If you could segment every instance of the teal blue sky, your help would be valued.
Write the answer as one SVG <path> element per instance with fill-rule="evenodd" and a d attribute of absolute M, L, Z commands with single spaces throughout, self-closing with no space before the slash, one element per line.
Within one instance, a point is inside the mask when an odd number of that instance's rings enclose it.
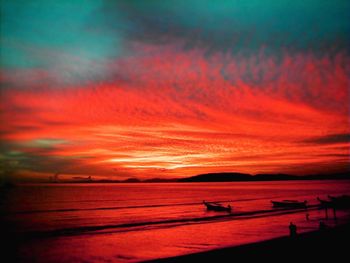
<path fill-rule="evenodd" d="M 350 24 L 348 17 L 350 10 L 350 1 L 342 0 L 329 1 L 325 0 L 265 0 L 224 0 L 220 1 L 208 0 L 134 0 L 105 1 L 101 0 L 64 0 L 60 1 L 48 0 L 2 0 L 1 17 L 1 68 L 48 68 L 57 66 L 56 56 L 73 57 L 75 61 L 79 60 L 90 63 L 103 62 L 134 52 L 130 47 L 132 42 L 161 45 L 180 43 L 187 49 L 200 47 L 213 52 L 257 52 L 263 47 L 271 53 L 278 54 L 281 50 L 321 52 L 336 50 L 349 51 Z M 72 63 L 70 59 L 64 63 Z"/>
<path fill-rule="evenodd" d="M 3 0 L 1 12 L 1 42 L 2 47 L 1 56 L 1 65 L 4 67 L 48 67 L 53 63 L 50 57 L 55 55 L 56 53 L 78 57 L 87 60 L 103 60 L 118 55 L 121 38 L 114 34 L 112 36 L 108 35 L 108 30 L 103 30 L 103 17 L 98 11 L 102 4 L 99 0 L 72 1 L 66 0 L 59 1 L 51 0 L 39 1 L 41 0 Z"/>
<path fill-rule="evenodd" d="M 181 38 L 191 46 L 200 45 L 215 49 L 223 48 L 232 51 L 238 51 L 247 47 L 254 49 L 266 46 L 275 49 L 283 48 L 306 49 L 316 49 L 335 44 L 343 47 L 347 46 L 347 37 L 350 32 L 350 25 L 348 17 L 350 10 L 350 2 L 343 0 L 330 1 L 324 0 L 296 0 L 292 1 L 286 0 L 269 0 L 265 1 L 257 0 L 224 0 L 220 1 L 206 0 L 151 1 L 117 1 L 106 9 L 106 14 L 112 16 L 115 10 L 122 11 L 133 25 L 130 36 L 146 41 L 161 42 L 171 41 L 175 38 Z M 109 26 L 113 27 L 113 22 Z"/>

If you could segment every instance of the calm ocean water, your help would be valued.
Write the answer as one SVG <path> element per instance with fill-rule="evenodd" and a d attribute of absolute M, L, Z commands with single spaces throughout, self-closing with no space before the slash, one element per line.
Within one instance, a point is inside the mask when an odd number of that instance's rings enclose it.
<path fill-rule="evenodd" d="M 313 206 L 318 204 L 317 197 L 326 199 L 328 195 L 350 194 L 350 181 L 283 181 L 276 182 L 191 183 L 105 184 L 65 184 L 43 185 L 24 185 L 9 189 L 1 189 L 0 217 L 2 225 L 7 227 L 6 232 L 11 235 L 21 237 L 17 252 L 20 260 L 26 262 L 133 262 L 209 250 L 221 247 L 250 243 L 281 236 L 288 235 L 288 224 L 292 221 L 297 225 L 299 233 L 317 229 L 320 220 L 331 226 L 348 222 L 348 211 L 337 211 L 337 220 L 333 219 L 333 213 L 325 220 L 325 212 Z M 307 200 L 310 206 L 308 210 L 284 210 L 272 208 L 271 201 L 283 199 Z M 230 204 L 233 208 L 233 213 L 207 211 L 202 203 L 203 200 L 210 201 L 219 201 L 226 205 Z M 306 220 L 306 212 L 310 219 Z"/>

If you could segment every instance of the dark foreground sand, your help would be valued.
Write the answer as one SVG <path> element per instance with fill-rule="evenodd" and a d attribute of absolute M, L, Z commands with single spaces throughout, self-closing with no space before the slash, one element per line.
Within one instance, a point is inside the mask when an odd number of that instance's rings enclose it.
<path fill-rule="evenodd" d="M 154 260 L 149 262 L 169 263 L 176 262 L 237 262 L 237 260 L 253 260 L 256 262 L 296 262 L 300 261 L 305 262 L 305 260 L 312 262 L 324 261 L 335 262 L 347 262 L 350 258 L 350 224 L 310 233 L 301 234 L 294 238 L 288 237 L 284 237 L 253 244 L 244 245 L 235 247 L 226 248 L 176 257 Z"/>
<path fill-rule="evenodd" d="M 350 258 L 350 222 L 349 224 L 314 232 L 297 235 L 295 238 L 287 237 L 283 237 L 257 243 L 233 247 L 225 248 L 204 252 L 181 256 L 154 260 L 148 262 L 166 263 L 185 262 L 237 262 L 237 260 L 248 262 L 301 262 L 328 262 L 333 263 L 344 262 L 348 262 Z M 22 238 L 18 237 L 13 239 L 1 240 L 4 236 L 0 234 L 0 238 L 2 249 L 2 254 L 0 257 L 0 262 L 33 262 L 21 258 L 16 248 L 17 242 Z"/>

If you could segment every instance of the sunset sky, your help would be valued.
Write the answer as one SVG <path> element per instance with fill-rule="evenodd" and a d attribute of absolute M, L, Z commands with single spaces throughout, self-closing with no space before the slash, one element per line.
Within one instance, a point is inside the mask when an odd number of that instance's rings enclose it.
<path fill-rule="evenodd" d="M 1 0 L 0 148 L 0 162 L 1 176 L 26 180 L 46 180 L 57 172 L 63 178 L 91 175 L 94 179 L 161 178 L 175 178 L 210 172 L 280 173 L 305 174 L 343 172 L 350 171 L 350 39 L 350 0 L 265 0 L 221 0 L 158 0 L 123 1 L 83 0 L 79 1 L 63 0 Z"/>

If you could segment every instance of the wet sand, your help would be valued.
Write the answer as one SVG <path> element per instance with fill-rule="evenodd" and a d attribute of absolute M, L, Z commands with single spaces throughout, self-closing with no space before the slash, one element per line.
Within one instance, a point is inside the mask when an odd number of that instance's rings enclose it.
<path fill-rule="evenodd" d="M 333 262 L 337 260 L 344 260 L 350 256 L 350 224 L 340 226 L 324 230 L 300 234 L 295 237 L 282 237 L 257 243 L 225 248 L 204 252 L 168 258 L 153 260 L 148 262 L 166 263 L 185 262 L 234 262 L 238 259 L 245 260 L 282 262 L 291 261 L 296 262 L 300 260 L 304 261 L 306 260 L 313 262 L 320 260 L 329 260 Z"/>

